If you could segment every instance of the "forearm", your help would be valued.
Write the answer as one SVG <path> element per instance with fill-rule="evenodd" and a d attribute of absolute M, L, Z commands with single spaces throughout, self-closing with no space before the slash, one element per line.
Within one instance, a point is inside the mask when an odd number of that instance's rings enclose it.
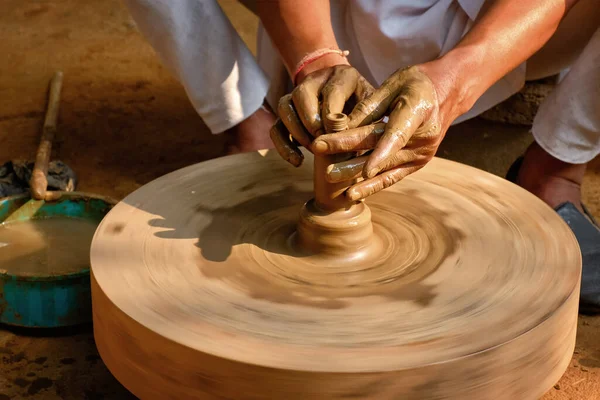
<path fill-rule="evenodd" d="M 270 37 L 281 56 L 289 74 L 293 74 L 297 63 L 306 55 L 316 50 L 326 48 L 338 48 L 331 22 L 329 1 L 323 0 L 258 0 L 257 5 L 257 13 Z M 334 54 L 330 54 L 316 61 L 302 71 L 303 75 L 326 66 L 347 63 L 344 57 Z"/>
<path fill-rule="evenodd" d="M 576 0 L 497 0 L 492 2 L 485 8 L 471 30 L 455 48 L 439 59 L 425 65 L 425 69 L 431 69 L 433 75 L 451 72 L 452 76 L 446 79 L 449 85 L 454 85 L 461 93 L 454 93 L 458 98 L 457 107 L 459 114 L 467 111 L 484 92 L 488 90 L 491 86 L 534 54 L 547 42 L 554 33 L 563 17 Z M 443 96 L 456 89 L 447 87 Z"/>

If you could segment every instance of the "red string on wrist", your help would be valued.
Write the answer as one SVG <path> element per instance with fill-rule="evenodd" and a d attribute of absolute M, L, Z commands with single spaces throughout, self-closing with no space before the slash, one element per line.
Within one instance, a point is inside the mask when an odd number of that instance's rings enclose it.
<path fill-rule="evenodd" d="M 343 51 L 339 49 L 324 48 L 312 52 L 303 57 L 298 63 L 292 76 L 292 81 L 295 86 L 297 76 L 307 65 L 321 58 L 326 55 L 335 53 L 343 57 L 347 57 L 349 55 L 349 51 L 345 50 Z"/>

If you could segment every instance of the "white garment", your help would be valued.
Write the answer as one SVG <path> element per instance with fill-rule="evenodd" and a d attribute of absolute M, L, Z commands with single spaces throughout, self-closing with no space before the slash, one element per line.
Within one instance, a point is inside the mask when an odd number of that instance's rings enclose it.
<path fill-rule="evenodd" d="M 265 97 L 275 107 L 279 98 L 291 89 L 291 83 L 273 45 L 261 26 L 258 37 L 258 64 L 214 0 L 124 0 L 140 29 L 165 63 L 182 82 L 192 103 L 213 133 L 221 132 L 244 120 L 260 107 Z M 332 24 L 340 48 L 350 50 L 349 61 L 376 87 L 398 68 L 435 59 L 453 48 L 470 28 L 486 0 L 331 0 Z M 587 162 L 600 152 L 600 101 L 599 40 L 597 34 L 552 96 L 545 102 L 536 118 L 533 130 L 536 140 L 550 153 L 567 162 Z M 526 65 L 522 64 L 498 82 L 483 95 L 469 112 L 459 118 L 456 123 L 475 116 L 499 103 L 518 91 L 525 82 Z"/>
<path fill-rule="evenodd" d="M 352 0 L 350 7 L 352 26 L 349 30 L 355 32 L 362 56 L 366 61 L 378 86 L 398 68 L 424 63 L 438 58 L 454 48 L 471 27 L 485 1 L 480 0 Z M 475 104 L 470 111 L 455 121 L 457 123 L 476 116 L 506 99 L 520 90 L 525 82 L 525 64 L 522 65 L 504 77 L 488 90 Z"/>
<path fill-rule="evenodd" d="M 538 144 L 549 153 L 562 161 L 574 164 L 587 163 L 600 154 L 600 28 L 599 28 L 569 71 L 552 93 L 547 97 L 540 107 L 536 115 L 532 129 L 533 136 Z"/>
<path fill-rule="evenodd" d="M 193 106 L 213 133 L 219 133 L 239 123 L 255 112 L 262 104 L 268 90 L 269 82 L 258 66 L 255 59 L 215 0 L 125 0 L 126 5 L 140 30 L 156 51 L 161 60 L 182 83 Z"/>
<path fill-rule="evenodd" d="M 269 103 L 273 106 L 291 87 L 290 81 L 281 79 L 283 65 L 269 39 L 260 27 L 258 64 L 237 33 L 215 0 L 125 0 L 126 5 L 141 31 L 157 53 L 162 61 L 182 83 L 193 106 L 213 133 L 219 133 L 237 124 L 255 112 L 261 105 L 270 87 Z M 453 47 L 470 27 L 485 0 L 331 0 L 332 23 L 340 48 L 351 50 L 350 61 L 367 79 L 377 86 L 398 68 L 419 63 L 439 57 Z M 518 91 L 524 83 L 524 65 L 504 78 L 482 96 L 470 112 L 460 118 L 457 122 L 472 117 L 497 104 Z"/>
<path fill-rule="evenodd" d="M 469 30 L 486 0 L 331 0 L 332 26 L 341 49 L 350 51 L 349 62 L 369 81 L 377 87 L 397 69 L 426 62 L 442 56 L 454 47 Z M 468 112 L 457 119 L 454 124 L 476 116 L 498 104 L 519 91 L 525 83 L 525 62 L 491 87 L 475 104 Z M 275 49 L 261 26 L 259 33 L 258 63 L 269 77 L 277 77 L 283 67 Z M 275 104 L 280 97 L 291 89 L 290 81 L 286 87 L 271 87 L 268 98 L 269 104 Z"/>

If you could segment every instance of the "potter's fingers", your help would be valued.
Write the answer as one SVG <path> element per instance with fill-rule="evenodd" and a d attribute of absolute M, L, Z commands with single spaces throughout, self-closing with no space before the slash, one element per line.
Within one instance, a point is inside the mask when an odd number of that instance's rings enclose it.
<path fill-rule="evenodd" d="M 396 73 L 387 79 L 383 84 L 370 95 L 356 105 L 348 117 L 349 118 L 348 127 L 353 128 L 366 125 L 378 120 L 383 116 L 398 95 L 402 86 L 402 81 L 397 78 Z"/>
<path fill-rule="evenodd" d="M 426 164 L 421 163 L 417 164 L 407 164 L 382 173 L 376 177 L 362 181 L 352 186 L 347 190 L 346 195 L 351 201 L 356 201 L 363 199 L 389 187 L 422 168 Z"/>
<path fill-rule="evenodd" d="M 351 179 L 356 179 L 362 176 L 364 170 L 364 166 L 370 158 L 369 154 L 345 161 L 329 165 L 327 171 L 326 180 L 333 183 Z M 423 155 L 419 152 L 412 149 L 403 149 L 394 155 L 393 162 L 394 169 L 407 165 L 413 165 L 417 163 L 421 164 L 425 163 L 429 159 L 427 155 Z"/>
<path fill-rule="evenodd" d="M 386 123 L 377 123 L 332 134 L 326 134 L 319 137 L 312 143 L 313 152 L 320 154 L 333 154 L 366 150 L 370 150 L 374 148 L 384 132 Z"/>
<path fill-rule="evenodd" d="M 307 149 L 311 150 L 311 144 L 313 139 L 300 120 L 293 107 L 292 99 L 292 95 L 288 94 L 281 98 L 278 105 L 278 114 L 287 129 L 295 140 Z"/>
<path fill-rule="evenodd" d="M 332 69 L 323 69 L 315 72 L 311 74 L 298 86 L 292 91 L 292 101 L 297 114 L 309 133 L 315 137 L 323 133 L 323 123 L 321 117 L 319 102 L 319 96 L 322 88 L 331 74 Z"/>
<path fill-rule="evenodd" d="M 357 101 L 360 102 L 372 95 L 375 91 L 374 87 L 362 76 L 359 76 L 356 87 L 355 94 Z"/>
<path fill-rule="evenodd" d="M 270 131 L 270 137 L 274 144 L 277 151 L 282 158 L 294 166 L 298 167 L 303 163 L 304 156 L 297 146 L 293 144 L 289 134 L 286 129 L 283 123 L 279 118 L 272 127 Z"/>
<path fill-rule="evenodd" d="M 334 183 L 347 180 L 354 179 L 361 177 L 363 168 L 369 156 L 361 156 L 345 161 L 329 165 L 326 171 L 326 182 Z"/>
<path fill-rule="evenodd" d="M 345 104 L 350 97 L 355 91 L 359 74 L 354 68 L 347 66 L 335 67 L 332 75 L 322 89 L 322 109 L 321 114 L 323 119 L 330 114 L 342 113 Z"/>
<path fill-rule="evenodd" d="M 364 155 L 345 161 L 329 165 L 326 172 L 327 172 L 326 179 L 329 182 L 334 183 L 346 180 L 361 178 L 365 163 L 369 160 L 369 155 Z M 407 165 L 424 164 L 431 158 L 426 155 L 423 155 L 418 152 L 411 149 L 406 149 L 398 152 L 394 157 L 394 169 Z"/>
<path fill-rule="evenodd" d="M 295 138 L 291 137 L 291 141 L 294 146 L 296 147 L 300 147 L 301 145 Z"/>
<path fill-rule="evenodd" d="M 365 167 L 363 175 L 366 179 L 373 178 L 381 171 L 389 169 L 398 165 L 394 160 L 395 155 L 408 143 L 414 133 L 421 125 L 424 119 L 424 113 L 412 104 L 408 96 L 401 95 L 395 109 L 390 115 L 383 135 L 375 147 Z"/>

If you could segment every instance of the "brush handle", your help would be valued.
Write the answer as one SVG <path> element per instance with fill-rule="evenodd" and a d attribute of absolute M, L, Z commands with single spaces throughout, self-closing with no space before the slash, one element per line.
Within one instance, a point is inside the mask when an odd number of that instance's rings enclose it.
<path fill-rule="evenodd" d="M 59 71 L 54 74 L 50 84 L 49 99 L 43 129 L 41 140 L 37 153 L 34 168 L 30 182 L 30 186 L 33 198 L 37 200 L 44 200 L 46 196 L 48 167 L 52 149 L 52 143 L 55 135 L 57 123 L 63 78 L 63 73 Z"/>

